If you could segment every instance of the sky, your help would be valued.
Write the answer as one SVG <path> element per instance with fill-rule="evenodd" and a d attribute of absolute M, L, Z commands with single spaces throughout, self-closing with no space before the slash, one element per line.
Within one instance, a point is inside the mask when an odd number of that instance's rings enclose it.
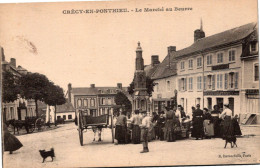
<path fill-rule="evenodd" d="M 37 72 L 45 75 L 56 84 L 61 86 L 66 92 L 68 83 L 72 83 L 72 87 L 89 87 L 92 83 L 98 86 L 116 86 L 117 83 L 122 83 L 124 87 L 129 85 L 133 79 L 135 66 L 135 51 L 137 46 L 137 42 L 140 41 L 143 52 L 143 56 L 145 64 L 151 64 L 151 55 L 158 55 L 161 62 L 167 54 L 167 46 L 176 46 L 178 50 L 187 47 L 192 44 L 194 40 L 193 36 L 194 30 L 200 28 L 200 21 L 202 18 L 203 24 L 203 29 L 207 37 L 208 36 L 248 23 L 257 21 L 257 0 L 231 0 L 227 1 L 221 0 L 216 1 L 212 0 L 194 0 L 170 1 L 166 0 L 158 1 L 144 1 L 123 1 L 101 2 L 79 2 L 35 3 L 0 4 L 0 44 L 4 49 L 7 62 L 12 58 L 16 58 L 16 64 L 21 66 L 32 72 Z M 80 9 L 116 9 L 118 8 L 126 8 L 131 12 L 121 13 L 63 14 L 63 10 Z M 140 9 L 147 8 L 163 8 L 165 10 L 160 12 L 134 12 L 136 8 Z M 183 7 L 192 8 L 192 11 L 165 11 L 168 8 L 173 8 L 176 7 Z"/>

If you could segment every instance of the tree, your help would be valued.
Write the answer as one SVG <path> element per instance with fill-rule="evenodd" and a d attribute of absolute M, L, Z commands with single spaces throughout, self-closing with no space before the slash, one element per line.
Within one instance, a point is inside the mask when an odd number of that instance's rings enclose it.
<path fill-rule="evenodd" d="M 56 113 L 57 105 L 61 105 L 66 103 L 66 100 L 64 94 L 63 89 L 57 85 L 54 85 L 51 81 L 46 89 L 47 91 L 47 95 L 44 99 L 44 102 L 49 105 L 55 107 L 54 116 L 54 120 L 55 126 L 57 126 L 56 117 Z"/>
<path fill-rule="evenodd" d="M 146 86 L 148 95 L 151 96 L 153 91 L 154 91 L 153 88 L 155 85 L 153 82 L 153 81 L 150 77 L 146 76 Z M 131 96 L 134 92 L 134 88 L 135 90 L 134 85 L 134 79 L 130 84 L 128 88 L 128 92 Z"/>
<path fill-rule="evenodd" d="M 126 110 L 127 111 L 131 111 L 132 107 L 130 100 L 128 99 L 126 95 L 122 92 L 118 92 L 115 97 L 115 101 L 116 105 L 119 105 L 123 107 L 124 106 Z"/>
<path fill-rule="evenodd" d="M 18 82 L 14 75 L 10 72 L 9 71 L 5 71 L 3 72 L 2 89 L 2 102 L 6 103 L 13 102 L 16 100 L 17 100 L 19 92 L 19 87 L 17 82 Z M 4 109 L 3 116 L 2 115 L 4 123 L 6 119 L 6 112 Z"/>
<path fill-rule="evenodd" d="M 37 73 L 28 73 L 20 78 L 20 82 L 21 96 L 26 99 L 32 99 L 35 101 L 36 109 L 36 115 L 38 118 L 38 106 L 37 101 L 44 101 L 47 95 L 47 87 L 48 87 L 50 83 L 47 77 L 44 75 Z"/>

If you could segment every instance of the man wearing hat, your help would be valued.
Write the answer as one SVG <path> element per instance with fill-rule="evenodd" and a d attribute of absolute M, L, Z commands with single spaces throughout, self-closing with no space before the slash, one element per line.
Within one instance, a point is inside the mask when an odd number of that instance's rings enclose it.
<path fill-rule="evenodd" d="M 196 138 L 197 141 L 200 137 L 202 140 L 204 135 L 203 122 L 203 112 L 200 108 L 200 106 L 198 103 L 196 106 L 196 110 L 194 111 L 193 116 L 192 123 L 193 127 L 191 136 Z"/>
<path fill-rule="evenodd" d="M 150 127 L 150 118 L 151 117 L 147 116 L 147 112 L 146 111 L 142 111 L 141 113 L 143 117 L 142 122 L 141 126 L 140 124 L 141 132 L 141 140 L 143 144 L 143 150 L 139 153 L 144 153 L 149 152 L 148 145 L 148 130 Z"/>

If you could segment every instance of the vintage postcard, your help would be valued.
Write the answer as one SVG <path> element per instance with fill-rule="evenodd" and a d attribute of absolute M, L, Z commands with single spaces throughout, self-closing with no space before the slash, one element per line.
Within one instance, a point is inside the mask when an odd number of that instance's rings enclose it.
<path fill-rule="evenodd" d="M 122 1 L 15 3 L 0 4 L 0 42 L 1 66 L 1 89 L 2 157 L 4 168 L 24 167 L 28 168 L 49 167 L 113 167 L 156 166 L 216 165 L 243 164 L 260 164 L 259 57 L 259 29 L 257 0 L 175 0 L 147 1 L 127 0 Z"/>

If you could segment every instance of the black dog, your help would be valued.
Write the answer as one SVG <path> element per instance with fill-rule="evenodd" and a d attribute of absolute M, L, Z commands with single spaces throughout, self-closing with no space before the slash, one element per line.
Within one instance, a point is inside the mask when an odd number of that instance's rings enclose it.
<path fill-rule="evenodd" d="M 233 148 L 235 144 L 237 148 L 236 139 L 237 141 L 236 136 L 227 136 L 225 139 L 226 141 L 224 149 L 225 147 L 226 149 L 227 143 L 231 143 L 231 148 Z"/>
<path fill-rule="evenodd" d="M 45 159 L 50 156 L 52 159 L 53 162 L 53 157 L 55 157 L 54 150 L 52 147 L 50 151 L 40 150 L 39 149 L 40 154 L 43 159 L 43 162 L 41 163 L 44 163 Z"/>

